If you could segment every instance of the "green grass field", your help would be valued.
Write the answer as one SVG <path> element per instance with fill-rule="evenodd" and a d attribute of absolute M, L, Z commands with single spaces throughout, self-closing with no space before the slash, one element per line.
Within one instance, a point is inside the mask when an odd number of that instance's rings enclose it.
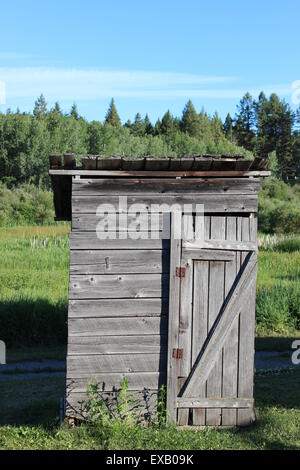
<path fill-rule="evenodd" d="M 55 227 L 18 227 L 10 229 L 1 229 L 0 234 L 0 255 L 1 259 L 0 274 L 0 305 L 1 309 L 0 322 L 1 335 L 8 347 L 43 345 L 64 345 L 66 340 L 66 321 L 68 286 L 69 242 L 68 237 L 69 225 L 59 225 Z"/>
<path fill-rule="evenodd" d="M 290 331 L 291 333 L 300 328 L 300 248 L 290 253 L 279 251 L 260 251 L 258 262 L 257 296 L 256 307 L 256 317 L 257 323 L 256 330 L 259 335 L 278 334 L 287 335 Z"/>
<path fill-rule="evenodd" d="M 5 449 L 208 449 L 300 449 L 299 433 L 300 425 L 299 392 L 300 370 L 257 375 L 255 391 L 259 420 L 257 424 L 248 429 L 221 430 L 207 429 L 199 431 L 181 430 L 170 427 L 145 428 L 113 423 L 105 429 L 95 426 L 82 425 L 73 430 L 58 425 L 59 409 L 59 400 L 65 393 L 64 378 L 54 377 L 13 381 L 8 374 L 6 382 L 0 382 L 0 448 Z M 8 362 L 39 359 L 63 359 L 65 355 L 69 257 L 68 242 L 69 224 L 47 227 L 19 227 L 0 230 L 0 336 L 7 344 Z M 298 242 L 281 241 L 269 248 L 265 247 L 259 254 L 259 262 L 257 292 L 257 334 L 256 345 L 257 349 L 285 350 L 290 349 L 292 340 L 300 336 L 300 251 Z"/>

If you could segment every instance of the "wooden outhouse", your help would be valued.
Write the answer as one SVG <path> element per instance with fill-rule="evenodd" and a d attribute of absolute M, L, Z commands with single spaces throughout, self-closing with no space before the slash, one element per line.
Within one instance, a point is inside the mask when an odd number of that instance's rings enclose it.
<path fill-rule="evenodd" d="M 128 380 L 130 393 L 138 399 L 145 420 L 155 409 L 158 391 L 166 384 L 167 417 L 170 423 L 215 426 L 247 425 L 254 421 L 254 405 L 253 396 L 255 301 L 257 263 L 257 200 L 261 176 L 268 176 L 265 159 L 255 158 L 252 162 L 241 157 L 213 156 L 160 159 L 146 158 L 137 159 L 90 157 L 83 158 L 81 167 L 75 166 L 75 155 L 66 155 L 62 166 L 61 156 L 50 156 L 50 171 L 54 192 L 56 220 L 72 220 L 70 240 L 70 273 L 68 319 L 67 378 L 67 416 L 80 416 L 87 398 L 86 391 L 91 377 L 98 382 L 108 400 L 125 376 Z"/>

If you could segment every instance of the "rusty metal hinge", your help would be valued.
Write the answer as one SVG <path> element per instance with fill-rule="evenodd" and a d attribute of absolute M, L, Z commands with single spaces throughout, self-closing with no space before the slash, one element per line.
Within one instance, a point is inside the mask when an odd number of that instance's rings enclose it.
<path fill-rule="evenodd" d="M 176 277 L 183 278 L 185 277 L 186 269 L 185 267 L 176 267 Z"/>
<path fill-rule="evenodd" d="M 178 359 L 184 358 L 183 357 L 183 349 L 175 348 L 173 350 L 173 355 L 172 353 L 173 358 Z"/>

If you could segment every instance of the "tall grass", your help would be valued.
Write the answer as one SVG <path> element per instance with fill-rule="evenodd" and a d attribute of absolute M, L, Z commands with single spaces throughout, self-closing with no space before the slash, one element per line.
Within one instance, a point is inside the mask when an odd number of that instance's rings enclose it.
<path fill-rule="evenodd" d="M 258 243 L 260 250 L 281 252 L 292 253 L 300 250 L 300 237 L 296 235 L 282 235 L 272 234 L 274 235 L 268 234 L 259 234 Z"/>
<path fill-rule="evenodd" d="M 45 191 L 33 185 L 24 185 L 10 190 L 5 184 L 0 181 L 0 226 L 5 227 L 30 224 L 31 225 L 54 224 L 54 217 L 53 196 L 52 191 Z"/>
<path fill-rule="evenodd" d="M 275 242 L 264 246 L 263 250 L 259 252 L 256 310 L 256 323 L 257 333 L 263 334 L 271 331 L 286 334 L 300 328 L 300 238 L 292 239 L 280 239 Z"/>
<path fill-rule="evenodd" d="M 0 230 L 0 255 L 1 259 L 0 272 L 0 338 L 5 341 L 8 346 L 42 344 L 53 345 L 66 343 L 66 324 L 68 285 L 69 251 L 68 233 L 69 227 L 65 225 L 56 227 L 30 227 Z"/>
<path fill-rule="evenodd" d="M 298 283 L 293 283 L 289 284 L 283 283 L 279 283 L 269 286 L 260 286 L 257 290 L 256 314 L 257 332 L 261 334 L 270 332 L 271 331 L 284 334 L 288 333 L 300 328 L 300 293 L 299 280 Z"/>
<path fill-rule="evenodd" d="M 258 222 L 259 230 L 264 233 L 277 234 L 300 234 L 300 185 L 290 186 L 281 181 L 270 178 L 262 183 L 258 201 L 259 205 L 258 216 Z"/>

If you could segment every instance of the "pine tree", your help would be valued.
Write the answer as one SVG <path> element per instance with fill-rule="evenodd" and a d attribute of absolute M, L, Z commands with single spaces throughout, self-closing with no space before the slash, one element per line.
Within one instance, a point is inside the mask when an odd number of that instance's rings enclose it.
<path fill-rule="evenodd" d="M 56 102 L 54 106 L 47 115 L 47 125 L 49 132 L 50 132 L 52 141 L 53 148 L 52 152 L 57 150 L 59 153 L 61 142 L 59 142 L 60 138 L 57 136 L 60 134 L 60 130 L 63 122 L 63 115 L 62 113 L 58 102 Z"/>
<path fill-rule="evenodd" d="M 211 129 L 211 123 L 209 118 L 204 108 L 202 106 L 201 112 L 200 112 L 198 117 L 199 121 L 199 138 L 207 141 L 210 139 Z"/>
<path fill-rule="evenodd" d="M 285 180 L 294 178 L 296 171 L 295 166 L 294 168 L 292 130 L 294 118 L 293 114 L 288 104 L 282 102 L 282 113 L 280 123 L 280 136 L 276 151 L 278 162 L 280 166 L 282 179 Z"/>
<path fill-rule="evenodd" d="M 223 126 L 223 130 L 225 134 L 227 139 L 231 141 L 229 142 L 233 142 L 233 121 L 231 117 L 230 113 L 228 113 L 225 119 Z"/>
<path fill-rule="evenodd" d="M 196 137 L 199 133 L 199 118 L 193 104 L 192 103 L 190 99 L 185 106 L 182 116 L 181 123 L 182 130 L 188 134 L 193 137 Z"/>
<path fill-rule="evenodd" d="M 148 114 L 146 114 L 144 120 L 145 133 L 148 135 L 153 135 L 154 133 L 154 128 L 149 118 Z"/>
<path fill-rule="evenodd" d="M 258 129 L 259 123 L 260 118 L 262 114 L 263 112 L 264 114 L 265 106 L 267 105 L 268 101 L 264 93 L 265 92 L 260 92 L 259 96 L 257 101 L 254 102 L 255 114 L 255 124 Z"/>
<path fill-rule="evenodd" d="M 143 136 L 145 133 L 145 126 L 144 122 L 141 117 L 140 113 L 137 113 L 134 120 L 133 124 L 131 126 L 131 130 L 133 135 L 138 136 Z"/>
<path fill-rule="evenodd" d="M 281 114 L 281 108 L 280 101 L 277 95 L 272 94 L 268 100 L 263 93 L 260 93 L 258 102 L 256 104 L 257 139 L 257 147 L 258 153 L 262 156 L 266 156 L 276 149 L 277 142 L 279 137 L 279 130 L 278 125 Z"/>
<path fill-rule="evenodd" d="M 223 124 L 220 118 L 219 117 L 217 112 L 215 112 L 215 113 L 212 120 L 212 125 L 213 137 L 216 143 L 217 143 L 224 138 L 223 128 Z"/>
<path fill-rule="evenodd" d="M 297 177 L 300 177 L 300 106 L 299 106 L 295 113 L 294 118 L 294 127 L 295 129 L 293 133 L 293 159 L 294 163 L 295 173 Z"/>
<path fill-rule="evenodd" d="M 300 131 L 298 130 L 296 130 L 293 135 L 293 147 L 292 151 L 293 157 L 293 164 L 295 171 L 295 175 L 298 177 L 300 177 Z"/>
<path fill-rule="evenodd" d="M 102 127 L 102 124 L 98 121 L 92 121 L 88 126 L 88 138 L 89 152 L 90 154 L 95 155 L 100 154 L 103 149 Z"/>
<path fill-rule="evenodd" d="M 174 132 L 175 128 L 174 119 L 169 110 L 164 114 L 164 115 L 162 119 L 160 129 L 162 134 L 164 134 L 169 136 Z"/>
<path fill-rule="evenodd" d="M 112 126 L 117 127 L 121 125 L 121 123 L 114 101 L 113 97 L 110 103 L 110 105 L 105 118 L 105 124 L 109 124 Z"/>
<path fill-rule="evenodd" d="M 254 103 L 255 109 L 255 124 L 257 131 L 257 135 L 256 150 L 260 156 L 264 157 L 274 150 L 273 144 L 269 142 L 266 132 L 266 128 L 268 127 L 269 118 L 268 113 L 268 101 L 264 93 L 262 92 L 258 96 L 258 101 Z"/>
<path fill-rule="evenodd" d="M 56 102 L 53 109 L 52 108 L 52 112 L 56 114 L 60 114 L 60 115 L 62 114 L 60 106 L 58 102 Z"/>
<path fill-rule="evenodd" d="M 34 117 L 39 118 L 41 118 L 45 116 L 47 112 L 47 104 L 43 94 L 41 94 L 39 98 L 35 101 L 35 104 L 33 113 Z"/>
<path fill-rule="evenodd" d="M 254 130 L 255 120 L 255 109 L 253 100 L 251 95 L 247 92 L 241 100 L 237 108 L 238 111 L 235 118 L 235 123 L 234 130 L 238 145 L 243 147 L 248 150 L 253 151 L 255 144 L 255 134 Z"/>
<path fill-rule="evenodd" d="M 79 120 L 79 116 L 80 117 L 78 112 L 76 104 L 74 103 L 72 106 L 70 114 L 75 120 Z"/>
<path fill-rule="evenodd" d="M 271 152 L 275 151 L 276 155 L 279 174 L 282 179 L 294 178 L 296 171 L 295 159 L 293 155 L 295 148 L 293 142 L 293 128 L 296 117 L 288 104 L 280 100 L 278 96 L 273 93 L 268 100 L 262 92 L 256 105 L 256 114 L 258 134 L 257 143 L 257 147 L 258 153 L 262 156 L 268 156 Z"/>
<path fill-rule="evenodd" d="M 180 118 L 176 116 L 175 118 L 173 115 L 174 129 L 176 131 L 180 131 L 181 127 L 181 122 Z"/>
<path fill-rule="evenodd" d="M 158 118 L 155 124 L 154 129 L 154 135 L 160 135 L 161 133 L 161 122 L 159 118 Z"/>

